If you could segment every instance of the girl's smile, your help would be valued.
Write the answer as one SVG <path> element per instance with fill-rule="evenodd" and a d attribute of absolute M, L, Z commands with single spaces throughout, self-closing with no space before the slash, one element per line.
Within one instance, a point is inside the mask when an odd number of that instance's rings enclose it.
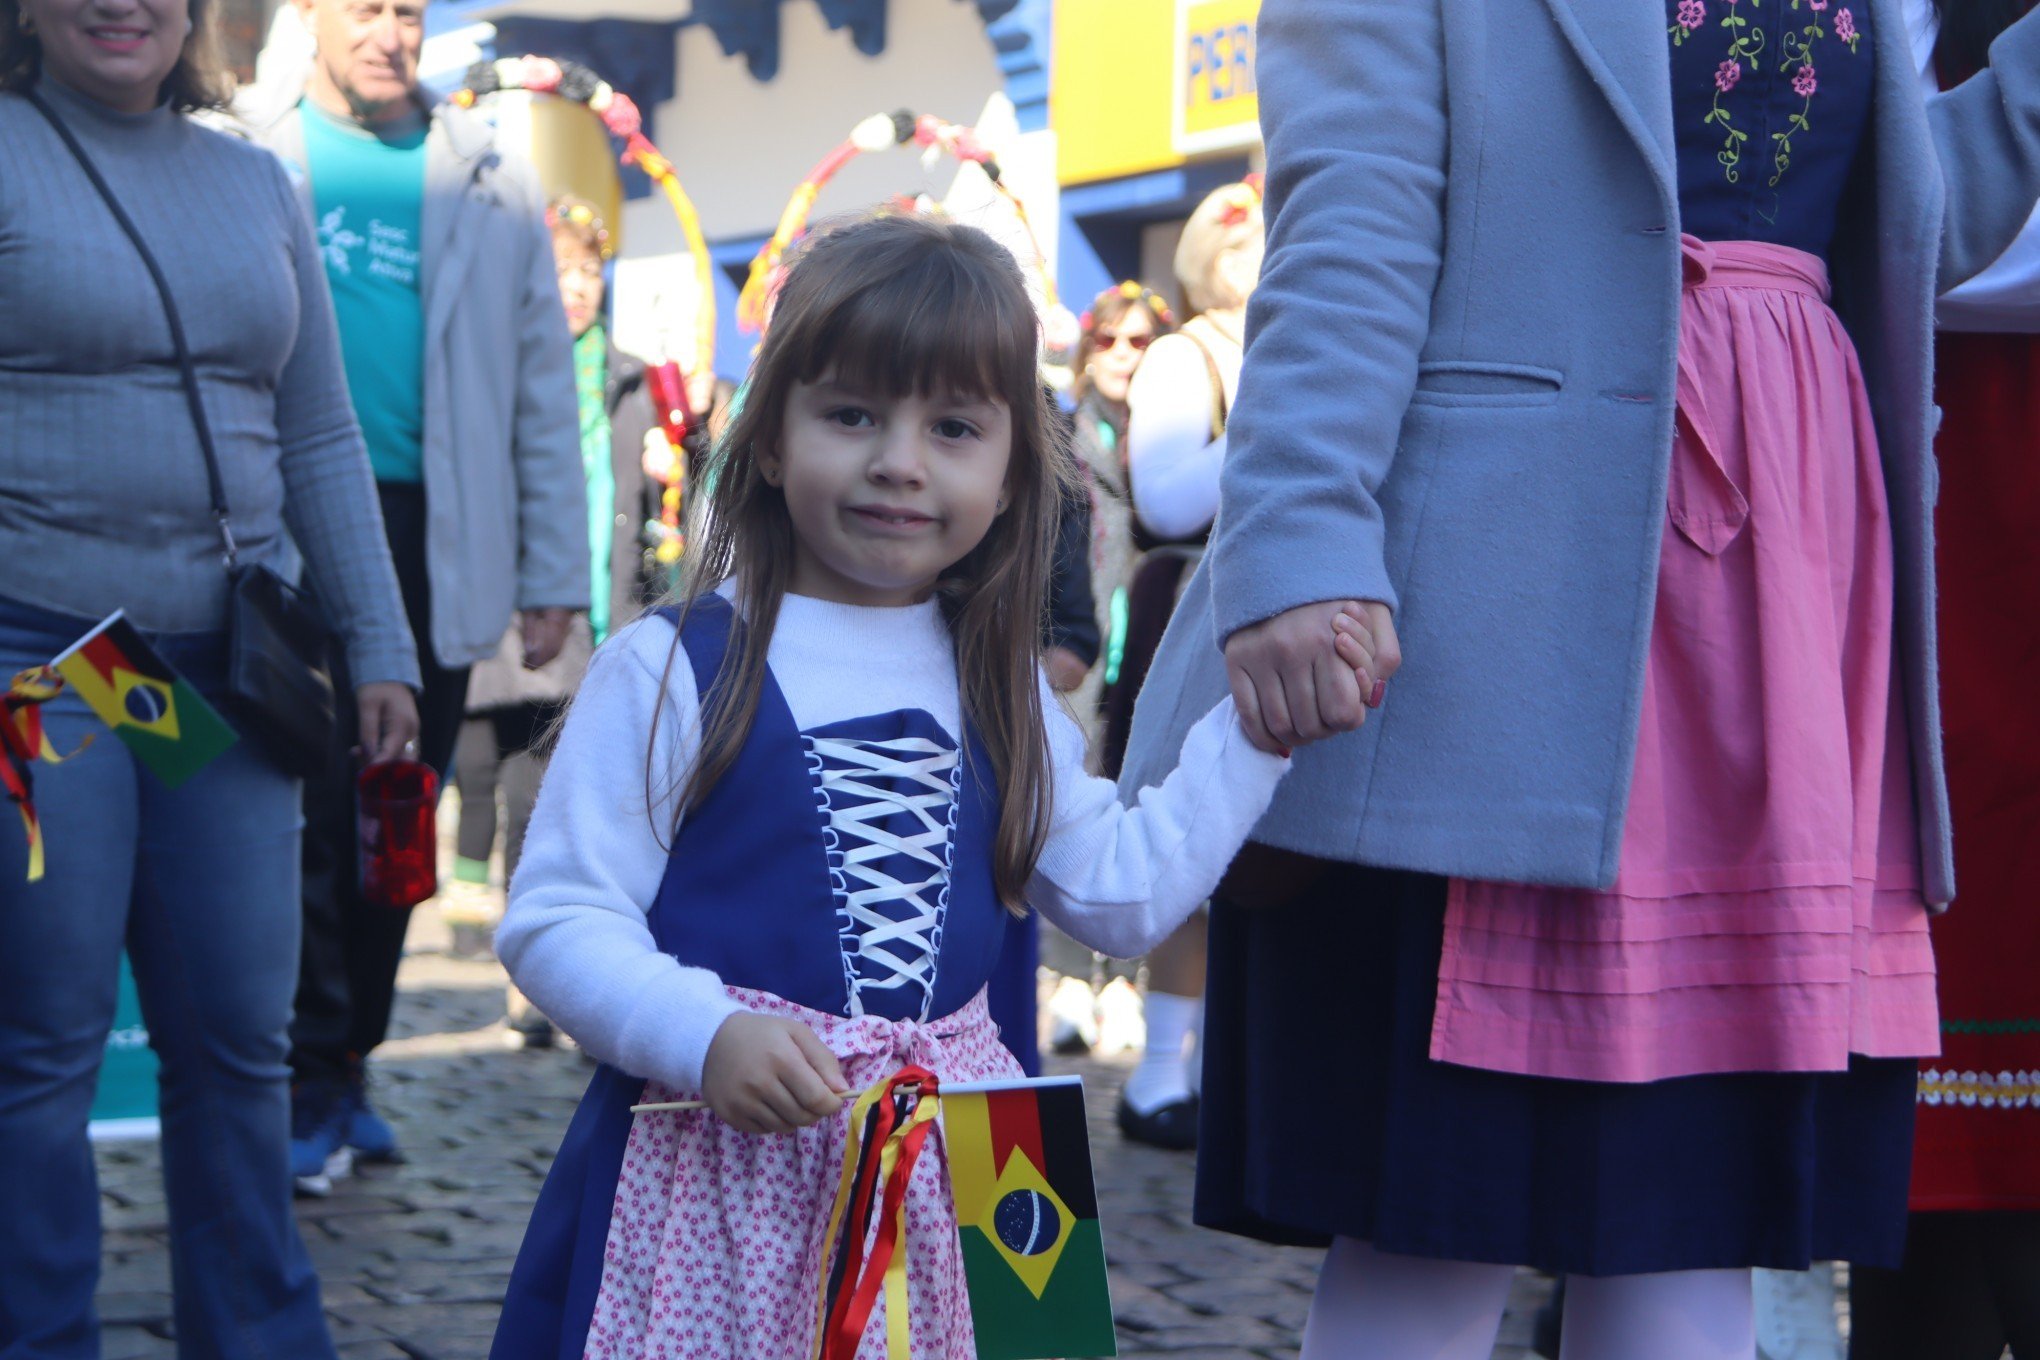
<path fill-rule="evenodd" d="M 815 383 L 797 383 L 788 401 L 779 449 L 760 455 L 761 472 L 784 493 L 794 532 L 794 569 L 790 588 L 798 593 L 849 604 L 886 606 L 916 603 L 927 598 L 941 576 L 980 543 L 1003 507 L 1013 434 L 1011 414 L 999 401 L 951 393 L 891 397 L 851 391 L 827 374 Z"/>

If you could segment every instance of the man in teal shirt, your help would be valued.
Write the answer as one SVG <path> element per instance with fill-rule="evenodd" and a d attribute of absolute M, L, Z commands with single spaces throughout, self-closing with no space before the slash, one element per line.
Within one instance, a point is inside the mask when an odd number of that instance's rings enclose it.
<path fill-rule="evenodd" d="M 422 482 L 424 379 L 424 320 L 420 284 L 420 237 L 426 166 L 426 118 L 415 106 L 403 105 L 399 117 L 367 125 L 328 113 L 309 97 L 299 105 L 317 232 L 333 297 L 350 391 L 378 482 L 417 485 Z"/>
<path fill-rule="evenodd" d="M 316 45 L 307 87 L 266 110 L 245 111 L 254 135 L 297 171 L 334 297 L 346 373 L 381 495 L 383 517 L 421 664 L 419 759 L 445 775 L 464 710 L 469 666 L 494 653 L 516 613 L 526 665 L 539 666 L 559 652 L 572 614 L 590 603 L 587 516 L 573 363 L 536 173 L 495 145 L 493 128 L 462 109 L 434 105 L 416 82 L 424 0 L 294 0 Z M 350 731 L 326 778 L 305 783 L 304 940 L 293 1036 L 293 1172 L 315 1189 L 359 1156 L 395 1158 L 396 1135 L 368 1104 L 364 1060 L 387 1029 L 408 913 L 363 901 L 359 887 Z"/>

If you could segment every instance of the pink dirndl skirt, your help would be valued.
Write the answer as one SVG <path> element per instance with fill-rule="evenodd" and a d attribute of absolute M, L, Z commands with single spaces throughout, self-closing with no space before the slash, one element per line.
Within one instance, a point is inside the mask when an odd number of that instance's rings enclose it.
<path fill-rule="evenodd" d="M 590 1360 L 805 1360 L 813 1354 L 830 1206 L 836 1193 L 848 1130 L 848 1113 L 788 1135 L 745 1135 L 702 1111 L 637 1114 L 623 1160 L 606 1246 L 603 1275 L 584 1354 Z M 911 1063 L 926 1067 L 944 1081 L 974 1081 L 1023 1076 L 991 1021 L 983 992 L 951 1015 L 922 1024 L 871 1017 L 850 1019 L 809 1010 L 767 993 L 730 987 L 730 995 L 753 1012 L 802 1021 L 837 1055 L 852 1089 L 866 1089 Z M 906 1201 L 912 1353 L 917 1360 L 975 1360 L 976 1348 L 939 1126 L 913 1172 Z M 884 1297 L 880 1295 L 859 1360 L 882 1360 L 885 1353 Z M 685 1100 L 697 1096 L 648 1082 L 641 1104 Z"/>
<path fill-rule="evenodd" d="M 1883 470 L 1856 349 L 1827 302 L 1826 268 L 1816 257 L 1779 245 L 1686 239 L 1675 444 L 1634 775 L 1616 882 L 1607 893 L 1461 880 L 1450 887 L 1430 1053 L 1435 1060 L 1506 1072 L 1626 1083 L 1728 1071 L 1842 1071 L 1851 1055 L 1913 1057 L 1938 1051 L 1937 1017 L 1903 709 L 1893 672 L 1893 556 Z"/>

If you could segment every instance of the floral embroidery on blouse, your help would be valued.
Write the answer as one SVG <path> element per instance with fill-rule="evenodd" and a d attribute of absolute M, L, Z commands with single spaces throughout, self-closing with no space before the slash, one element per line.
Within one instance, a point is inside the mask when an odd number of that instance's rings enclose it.
<path fill-rule="evenodd" d="M 1850 56 L 1857 55 L 1861 36 L 1851 9 L 1844 5 L 1833 14 L 1831 30 L 1825 18 L 1835 0 L 1772 0 L 1772 13 L 1779 16 L 1779 75 L 1790 77 L 1790 87 L 1802 106 L 1788 115 L 1785 128 L 1771 134 L 1774 153 L 1768 186 L 1777 187 L 1791 166 L 1794 135 L 1811 133 L 1810 112 L 1820 84 L 1815 54 L 1829 38 Z M 1703 121 L 1720 129 L 1724 141 L 1715 156 L 1728 183 L 1740 183 L 1748 133 L 1737 127 L 1731 97 L 1746 73 L 1757 74 L 1771 39 L 1760 22 L 1765 0 L 1713 0 L 1723 10 L 1716 26 L 1729 38 L 1723 59 L 1715 69 L 1713 101 Z M 1676 0 L 1668 33 L 1675 48 L 1700 39 L 1700 32 L 1709 22 L 1709 0 Z"/>

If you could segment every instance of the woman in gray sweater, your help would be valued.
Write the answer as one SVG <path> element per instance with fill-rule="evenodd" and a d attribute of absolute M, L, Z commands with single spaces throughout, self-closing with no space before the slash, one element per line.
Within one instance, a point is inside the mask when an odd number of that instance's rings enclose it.
<path fill-rule="evenodd" d="M 379 521 L 368 462 L 348 401 L 319 249 L 283 167 L 265 151 L 196 125 L 187 115 L 220 102 L 204 0 L 0 0 L 0 679 L 49 659 L 118 607 L 192 684 L 222 707 L 228 588 L 201 455 L 160 297 L 139 255 L 50 122 L 69 128 L 155 254 L 188 333 L 243 561 L 289 569 L 294 541 L 358 679 L 365 757 L 395 756 L 415 736 L 417 667 Z M 160 1109 L 180 1354 L 331 1358 L 314 1275 L 290 1213 L 286 1027 L 297 977 L 299 800 L 296 782 L 243 740 L 171 792 L 101 729 L 101 738 L 63 765 L 42 767 L 35 789 L 47 851 L 46 874 L 32 882 L 22 837 L 0 836 L 0 1225 L 0 1354 L 96 1356 L 97 1194 L 86 1126 L 126 945 L 161 1068 Z M 99 725 L 69 692 L 42 708 L 54 747 L 70 752 Z"/>

